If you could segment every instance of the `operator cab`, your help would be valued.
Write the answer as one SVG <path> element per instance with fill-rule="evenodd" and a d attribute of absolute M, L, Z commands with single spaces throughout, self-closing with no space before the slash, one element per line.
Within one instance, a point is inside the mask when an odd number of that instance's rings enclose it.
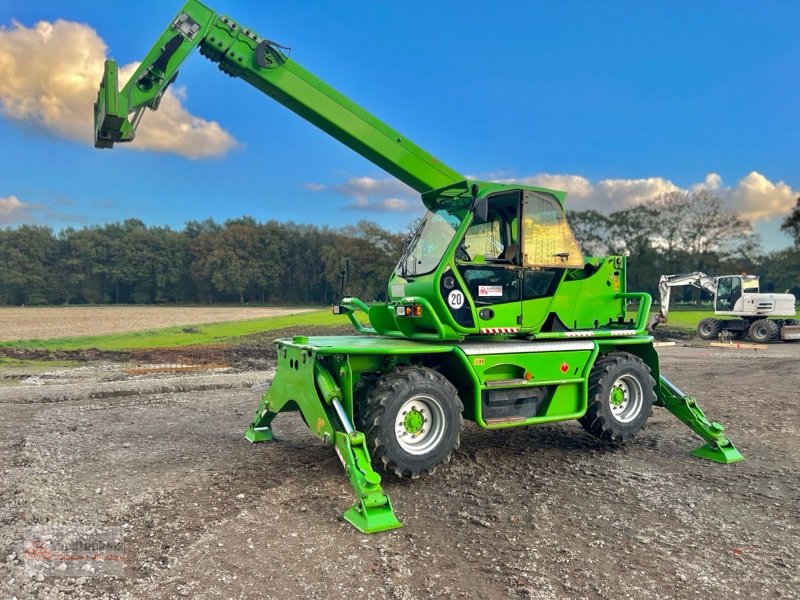
<path fill-rule="evenodd" d="M 529 190 L 512 190 L 488 195 L 485 221 L 475 217 L 467 230 L 456 254 L 458 269 L 478 310 L 484 312 L 498 305 L 553 296 L 565 268 L 584 265 L 581 252 L 567 224 L 559 202 L 550 194 Z"/>
<path fill-rule="evenodd" d="M 717 279 L 717 288 L 715 302 L 715 311 L 727 311 L 742 310 L 742 306 L 736 306 L 744 294 L 759 294 L 759 281 L 757 276 L 749 275 L 733 275 L 731 276 L 722 276 Z"/>
<path fill-rule="evenodd" d="M 533 304 L 527 303 L 523 310 L 523 301 L 544 300 L 532 320 L 541 321 L 567 269 L 584 267 L 584 258 L 568 224 L 559 198 L 548 190 L 536 188 L 515 188 L 500 184 L 481 184 L 488 191 L 478 198 L 475 185 L 470 191 L 462 185 L 459 192 L 425 199 L 430 211 L 408 243 L 395 271 L 394 282 L 405 281 L 404 286 L 390 285 L 392 299 L 413 295 L 429 297 L 438 292 L 453 320 L 460 327 L 473 328 L 481 324 L 491 328 L 515 329 L 523 324 L 525 310 L 533 310 Z M 430 282 L 435 289 L 423 288 L 423 282 Z"/>

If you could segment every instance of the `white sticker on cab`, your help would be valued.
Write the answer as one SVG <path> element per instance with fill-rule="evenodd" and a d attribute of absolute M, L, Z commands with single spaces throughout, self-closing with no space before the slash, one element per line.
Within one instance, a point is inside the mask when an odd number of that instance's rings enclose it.
<path fill-rule="evenodd" d="M 502 286 L 492 285 L 494 286 L 478 286 L 478 297 L 503 297 L 503 290 Z"/>

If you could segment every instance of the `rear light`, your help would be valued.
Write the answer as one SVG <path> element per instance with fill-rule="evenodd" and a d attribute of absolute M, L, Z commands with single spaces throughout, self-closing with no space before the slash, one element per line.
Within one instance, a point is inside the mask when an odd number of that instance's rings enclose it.
<path fill-rule="evenodd" d="M 395 312 L 396 316 L 403 317 L 421 317 L 423 313 L 422 306 L 417 304 L 413 305 L 399 305 L 395 307 Z"/>

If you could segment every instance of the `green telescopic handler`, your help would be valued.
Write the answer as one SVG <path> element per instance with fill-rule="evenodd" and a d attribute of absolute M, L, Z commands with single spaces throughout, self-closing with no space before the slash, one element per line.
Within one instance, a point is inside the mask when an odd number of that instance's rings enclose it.
<path fill-rule="evenodd" d="M 244 80 L 419 192 L 428 212 L 407 243 L 387 286 L 387 303 L 368 303 L 348 296 L 332 309 L 353 324 L 354 335 L 277 339 L 278 369 L 244 437 L 253 443 L 273 440 L 272 421 L 282 412 L 299 411 L 306 425 L 322 442 L 334 447 L 357 496 L 356 502 L 343 517 L 362 532 L 372 533 L 401 527 L 382 485 L 380 473 L 413 478 L 430 473 L 451 460 L 466 419 L 488 430 L 577 419 L 586 431 L 614 445 L 628 441 L 644 428 L 653 406 L 667 408 L 706 442 L 692 454 L 724 464 L 743 460 L 719 423 L 708 420 L 694 399 L 664 378 L 647 324 L 651 296 L 627 290 L 625 256 L 584 257 L 564 215 L 565 192 L 539 187 L 476 181 L 465 178 L 290 59 L 285 48 L 194 0 L 187 1 L 121 90 L 116 62 L 107 61 L 94 112 L 95 146 L 102 149 L 133 140 L 145 108 L 154 109 L 195 47 L 226 74 Z"/>

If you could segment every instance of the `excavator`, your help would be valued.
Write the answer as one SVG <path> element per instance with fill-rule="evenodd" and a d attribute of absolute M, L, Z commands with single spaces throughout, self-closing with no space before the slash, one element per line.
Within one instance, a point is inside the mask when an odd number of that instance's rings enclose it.
<path fill-rule="evenodd" d="M 651 321 L 650 330 L 667 321 L 672 288 L 678 286 L 692 286 L 712 294 L 715 317 L 701 319 L 697 328 L 699 338 L 707 340 L 716 339 L 720 334 L 731 339 L 739 339 L 747 335 L 755 342 L 766 343 L 777 340 L 791 341 L 800 339 L 800 324 L 796 321 L 795 296 L 788 293 L 759 293 L 759 276 L 744 274 L 713 277 L 701 272 L 695 272 L 687 274 L 663 275 L 659 278 L 660 310 Z"/>
<path fill-rule="evenodd" d="M 387 284 L 387 302 L 369 303 L 345 296 L 332 310 L 353 323 L 354 335 L 281 338 L 275 341 L 279 366 L 244 437 L 252 443 L 273 440 L 272 421 L 282 412 L 299 412 L 305 424 L 322 442 L 334 448 L 358 498 L 343 518 L 365 534 L 401 527 L 379 473 L 411 478 L 429 474 L 452 459 L 466 419 L 487 430 L 578 419 L 585 430 L 612 445 L 627 442 L 644 428 L 654 406 L 665 407 L 705 441 L 693 455 L 725 464 L 743 460 L 721 424 L 708 420 L 694 397 L 684 394 L 661 373 L 658 356 L 646 328 L 651 296 L 627 290 L 625 256 L 583 257 L 563 212 L 566 192 L 539 187 L 471 180 L 452 169 L 289 58 L 286 49 L 227 16 L 220 15 L 196 0 L 188 0 L 120 90 L 116 62 L 107 61 L 94 110 L 95 146 L 102 149 L 133 140 L 146 108 L 154 110 L 184 61 L 195 48 L 226 74 L 246 82 L 418 191 L 428 212 L 407 243 Z"/>

